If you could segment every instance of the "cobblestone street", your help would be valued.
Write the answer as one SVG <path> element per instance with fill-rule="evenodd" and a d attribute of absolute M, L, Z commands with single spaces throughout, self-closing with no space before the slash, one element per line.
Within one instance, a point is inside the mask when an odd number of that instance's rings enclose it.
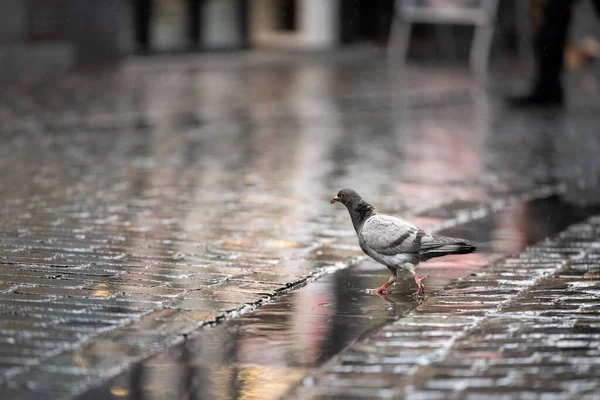
<path fill-rule="evenodd" d="M 561 112 L 515 112 L 503 108 L 496 86 L 483 92 L 464 71 L 418 69 L 400 75 L 367 56 L 326 61 L 299 55 L 260 61 L 246 54 L 134 59 L 115 69 L 67 75 L 54 81 L 8 89 L 0 97 L 0 313 L 0 399 L 119 398 L 165 398 L 163 393 L 136 397 L 124 384 L 142 360 L 151 364 L 182 348 L 193 349 L 187 356 L 197 361 L 226 347 L 227 341 L 193 341 L 193 337 L 227 337 L 235 325 L 278 311 L 286 301 L 301 311 L 309 299 L 353 297 L 345 318 L 361 322 L 352 329 L 315 324 L 334 333 L 323 352 L 260 373 L 279 378 L 279 386 L 265 398 L 286 395 L 290 398 L 355 397 L 475 398 L 487 394 L 541 398 L 594 398 L 600 374 L 597 303 L 598 289 L 598 216 L 555 236 L 568 225 L 600 212 L 600 140 L 597 110 L 577 104 L 598 104 L 598 94 L 575 81 L 576 105 Z M 399 311 L 390 317 L 388 304 L 375 296 L 341 291 L 335 297 L 326 282 L 342 270 L 357 288 L 375 287 L 385 280 L 385 268 L 364 261 L 346 212 L 327 201 L 343 187 L 355 187 L 381 212 L 400 215 L 432 231 L 459 230 L 487 219 L 490 226 L 460 233 L 480 246 L 481 252 L 422 267 L 433 275 L 426 285 L 432 295 L 421 304 L 393 298 Z M 303 333 L 306 346 L 289 354 L 303 354 L 319 333 L 302 331 L 313 325 L 299 317 L 285 333 Z M 410 291 L 409 280 L 397 283 L 397 297 Z M 172 378 L 194 380 L 197 368 Z M 242 376 L 252 370 L 232 368 L 222 373 Z M 253 344 L 252 350 L 269 348 L 268 341 Z M 278 324 L 267 317 L 262 329 Z M 329 322 L 337 316 L 316 313 Z M 336 335 L 345 329 L 350 332 L 340 340 Z M 226 392 L 223 398 L 243 397 Z"/>
<path fill-rule="evenodd" d="M 373 332 L 366 338 L 352 345 L 321 369 L 312 372 L 290 398 L 318 398 L 322 396 L 343 398 L 364 397 L 440 399 L 517 398 L 565 398 L 596 399 L 600 390 L 600 335 L 600 319 L 598 313 L 598 274 L 600 267 L 598 260 L 600 218 L 595 217 L 582 224 L 574 225 L 557 237 L 545 241 L 516 256 L 494 264 L 445 288 L 404 318 Z"/>

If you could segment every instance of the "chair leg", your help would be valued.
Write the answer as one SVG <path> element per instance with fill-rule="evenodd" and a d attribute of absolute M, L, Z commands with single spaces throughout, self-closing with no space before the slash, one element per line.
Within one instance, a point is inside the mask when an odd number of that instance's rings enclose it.
<path fill-rule="evenodd" d="M 490 53 L 494 32 L 494 27 L 493 23 L 488 25 L 483 25 L 475 27 L 475 32 L 470 54 L 470 64 L 473 71 L 477 77 L 484 78 L 487 74 Z"/>
<path fill-rule="evenodd" d="M 482 24 L 475 27 L 475 32 L 470 55 L 470 64 L 477 78 L 485 79 L 487 75 L 490 53 L 493 38 L 495 29 L 495 22 L 499 4 L 499 0 L 487 0 L 482 6 L 489 17 L 489 19 L 486 24 Z"/>
<path fill-rule="evenodd" d="M 410 39 L 411 29 L 411 22 L 403 20 L 398 16 L 394 15 L 390 32 L 389 41 L 388 39 L 387 56 L 388 62 L 395 65 L 404 66 L 406 59 Z"/>

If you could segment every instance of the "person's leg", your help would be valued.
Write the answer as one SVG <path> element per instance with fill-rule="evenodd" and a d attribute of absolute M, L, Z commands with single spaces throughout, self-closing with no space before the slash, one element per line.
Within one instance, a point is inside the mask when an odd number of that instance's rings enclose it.
<path fill-rule="evenodd" d="M 538 60 L 536 82 L 542 92 L 546 86 L 550 93 L 560 88 L 560 79 L 563 68 L 564 52 L 569 30 L 572 6 L 576 2 L 573 0 L 547 0 L 545 11 L 545 18 L 536 39 L 536 49 Z"/>
<path fill-rule="evenodd" d="M 510 100 L 512 104 L 518 106 L 541 105 L 560 105 L 563 101 L 563 93 L 561 83 L 561 76 L 563 68 L 563 60 L 565 44 L 568 36 L 572 7 L 576 0 L 546 0 L 542 13 L 542 20 L 534 40 L 535 59 L 536 63 L 535 79 L 532 91 L 529 95 Z"/>
<path fill-rule="evenodd" d="M 600 0 L 593 0 L 592 2 L 594 6 L 597 15 L 600 19 Z"/>
<path fill-rule="evenodd" d="M 136 33 L 137 51 L 144 52 L 148 51 L 150 48 L 150 26 L 152 19 L 152 8 L 151 0 L 136 0 L 134 3 L 134 19 Z"/>

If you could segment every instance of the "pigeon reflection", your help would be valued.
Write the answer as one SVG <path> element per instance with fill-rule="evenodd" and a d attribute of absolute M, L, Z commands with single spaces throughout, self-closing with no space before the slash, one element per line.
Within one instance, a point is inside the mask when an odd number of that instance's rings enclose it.
<path fill-rule="evenodd" d="M 369 294 L 376 294 L 380 299 L 386 303 L 386 310 L 389 318 L 393 318 L 400 317 L 398 310 L 398 302 L 385 293 L 379 293 L 375 290 L 371 289 L 366 289 L 365 292 Z M 418 297 L 410 295 L 405 296 L 408 298 L 418 306 L 422 304 L 427 297 L 425 296 L 420 296 Z"/>

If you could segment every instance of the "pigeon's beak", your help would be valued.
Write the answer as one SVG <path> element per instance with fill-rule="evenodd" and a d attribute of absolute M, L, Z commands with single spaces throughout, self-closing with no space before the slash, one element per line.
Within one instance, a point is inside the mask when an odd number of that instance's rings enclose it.
<path fill-rule="evenodd" d="M 336 202 L 339 202 L 340 200 L 338 196 L 336 196 L 330 200 L 330 203 L 333 204 Z"/>

